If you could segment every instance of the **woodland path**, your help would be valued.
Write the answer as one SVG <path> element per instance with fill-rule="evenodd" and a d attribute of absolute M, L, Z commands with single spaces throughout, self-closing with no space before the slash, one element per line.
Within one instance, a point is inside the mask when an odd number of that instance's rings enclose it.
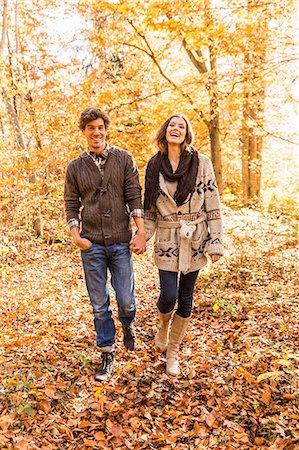
<path fill-rule="evenodd" d="M 79 253 L 70 242 L 50 245 L 38 240 L 16 241 L 7 252 L 2 252 L 1 270 L 0 305 L 0 447 L 7 450 L 140 449 L 219 450 L 276 449 L 294 450 L 299 448 L 299 420 L 298 393 L 299 338 L 298 271 L 296 280 L 296 230 L 291 221 L 247 210 L 235 211 L 226 209 L 224 213 L 227 251 L 221 262 L 206 268 L 201 274 L 196 288 L 192 321 L 182 349 L 182 375 L 176 380 L 164 374 L 165 359 L 155 352 L 153 345 L 156 319 L 155 310 L 158 288 L 158 276 L 149 250 L 146 256 L 135 258 L 138 350 L 128 354 L 122 346 L 120 324 L 117 325 L 117 368 L 112 378 L 102 384 L 93 382 L 93 372 L 98 360 L 91 310 L 83 279 Z"/>

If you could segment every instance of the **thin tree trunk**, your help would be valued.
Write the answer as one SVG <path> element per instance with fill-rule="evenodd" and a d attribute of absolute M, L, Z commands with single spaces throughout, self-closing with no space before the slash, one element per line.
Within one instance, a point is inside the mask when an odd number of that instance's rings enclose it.
<path fill-rule="evenodd" d="M 4 86 L 2 89 L 2 94 L 10 122 L 14 132 L 16 142 L 19 148 L 23 151 L 25 160 L 29 159 L 28 158 L 27 153 L 27 148 L 23 134 L 23 132 L 19 118 L 18 111 L 16 103 L 16 97 L 15 93 L 12 98 L 7 90 Z M 12 92 L 17 92 L 11 57 L 12 53 L 10 49 L 10 44 L 8 38 L 8 0 L 3 0 L 3 24 L 0 48 L 0 57 L 4 59 L 4 54 L 6 42 L 7 37 L 8 49 L 8 57 L 9 55 L 8 70 L 9 74 L 11 83 L 11 88 Z M 17 28 L 17 1 L 15 7 L 15 28 Z M 16 43 L 16 52 L 18 52 L 18 43 L 17 30 L 15 31 Z M 3 76 L 4 68 L 1 75 Z"/>
<path fill-rule="evenodd" d="M 258 126 L 264 121 L 264 114 L 265 89 L 263 80 L 259 73 L 261 69 L 266 61 L 266 56 L 265 45 L 260 44 L 267 41 L 267 26 L 266 17 L 260 16 L 259 30 L 264 34 L 258 34 L 252 39 L 244 56 L 244 100 L 243 104 L 242 143 L 241 149 L 242 151 L 242 184 L 243 200 L 245 204 L 259 204 L 261 199 L 261 179 L 263 139 Z"/>
<path fill-rule="evenodd" d="M 210 140 L 210 147 L 211 157 L 219 190 L 221 194 L 223 189 L 222 172 L 221 143 L 220 139 L 219 116 L 218 91 L 216 58 L 212 41 L 209 45 L 210 71 L 204 61 L 202 52 L 199 48 L 195 51 L 196 57 L 194 53 L 189 47 L 185 39 L 183 41 L 183 45 L 191 62 L 200 74 L 209 74 L 209 79 L 206 85 L 206 89 L 209 95 L 210 109 L 210 120 L 206 119 L 204 122 L 208 128 Z"/>
<path fill-rule="evenodd" d="M 36 113 L 34 107 L 33 97 L 32 96 L 31 91 L 29 91 L 26 98 L 28 100 L 29 104 L 29 109 L 28 107 L 29 114 L 32 120 L 34 129 L 34 133 L 38 149 L 42 149 L 42 143 L 40 135 L 38 130 L 38 126 L 36 118 Z"/>
<path fill-rule="evenodd" d="M 218 187 L 220 194 L 223 190 L 222 177 L 222 168 L 221 151 L 221 147 L 219 133 L 219 115 L 217 115 L 209 124 L 210 147 L 211 149 L 211 157 L 213 164 Z"/>
<path fill-rule="evenodd" d="M 222 167 L 221 144 L 220 135 L 220 121 L 219 112 L 218 89 L 217 66 L 217 59 L 213 40 L 209 39 L 208 47 L 209 53 L 209 61 L 210 69 L 204 61 L 203 51 L 200 48 L 195 50 L 195 52 L 190 49 L 185 38 L 183 41 L 183 45 L 191 62 L 200 74 L 208 74 L 208 80 L 205 86 L 209 96 L 210 110 L 210 119 L 203 122 L 208 126 L 210 141 L 210 147 L 211 157 L 215 172 L 216 179 L 219 191 L 221 194 L 223 190 Z M 211 13 L 209 0 L 205 0 L 205 12 L 207 20 L 213 25 L 213 18 Z"/>
<path fill-rule="evenodd" d="M 215 173 L 219 191 L 221 194 L 223 190 L 222 169 L 221 144 L 220 137 L 219 114 L 218 87 L 217 60 L 215 52 L 214 43 L 210 38 L 209 43 L 209 55 L 211 72 L 209 78 L 209 83 L 207 87 L 209 95 L 210 101 L 210 118 L 209 129 L 212 161 L 214 166 Z M 208 15 L 210 20 L 213 20 L 210 16 L 209 9 L 206 9 Z M 208 8 L 208 4 L 206 4 L 206 8 Z"/>
<path fill-rule="evenodd" d="M 17 144 L 19 148 L 20 149 L 24 151 L 24 155 L 27 160 L 26 149 L 26 144 L 24 139 L 22 130 L 18 116 L 15 110 L 14 106 L 5 89 L 3 89 L 3 97 L 5 102 L 8 115 L 13 128 Z"/>
<path fill-rule="evenodd" d="M 7 33 L 8 25 L 8 0 L 3 0 L 3 12 L 2 29 L 2 33 L 0 45 L 0 57 L 2 57 L 3 58 L 5 46 L 5 42 Z"/>

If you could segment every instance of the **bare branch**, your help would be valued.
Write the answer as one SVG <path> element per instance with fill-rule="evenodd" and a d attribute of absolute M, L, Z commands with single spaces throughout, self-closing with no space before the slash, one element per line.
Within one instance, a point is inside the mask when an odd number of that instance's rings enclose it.
<path fill-rule="evenodd" d="M 135 25 L 133 23 L 131 19 L 127 19 L 128 23 L 132 26 L 134 30 L 140 38 L 144 41 L 146 46 L 148 50 L 141 47 L 136 46 L 133 44 L 125 44 L 134 47 L 147 54 L 152 60 L 158 69 L 162 77 L 175 89 L 180 92 L 183 97 L 185 97 L 192 106 L 194 110 L 200 117 L 207 126 L 209 126 L 209 121 L 205 118 L 204 113 L 195 106 L 195 103 L 189 94 L 184 92 L 174 81 L 169 78 L 163 70 L 152 49 L 146 37 L 143 33 L 139 32 Z"/>
<path fill-rule="evenodd" d="M 133 105 L 134 103 L 138 103 L 146 100 L 149 98 L 156 96 L 162 95 L 163 93 L 171 91 L 173 89 L 165 89 L 159 92 L 155 92 L 144 97 L 138 97 L 135 99 L 129 102 L 121 103 L 115 106 L 108 109 L 108 113 L 110 113 L 110 112 L 118 109 L 124 106 Z"/>
<path fill-rule="evenodd" d="M 192 63 L 194 66 L 198 71 L 199 72 L 203 74 L 208 72 L 207 66 L 206 66 L 205 62 L 202 62 L 203 58 L 203 56 L 201 50 L 197 50 L 196 52 L 197 54 L 200 58 L 200 60 L 196 58 L 192 51 L 189 49 L 185 38 L 183 40 L 183 46 Z"/>

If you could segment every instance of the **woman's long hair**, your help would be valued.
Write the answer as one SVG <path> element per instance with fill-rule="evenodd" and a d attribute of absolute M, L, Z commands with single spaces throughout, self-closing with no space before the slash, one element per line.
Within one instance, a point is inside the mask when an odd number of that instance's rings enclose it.
<path fill-rule="evenodd" d="M 168 147 L 168 143 L 166 139 L 166 131 L 169 124 L 174 117 L 178 117 L 184 120 L 186 124 L 186 133 L 185 140 L 180 145 L 181 149 L 181 153 L 190 145 L 194 142 L 194 133 L 190 122 L 185 115 L 178 113 L 180 114 L 174 114 L 167 118 L 163 124 L 158 128 L 154 141 L 157 145 L 157 146 L 161 153 L 167 153 Z"/>

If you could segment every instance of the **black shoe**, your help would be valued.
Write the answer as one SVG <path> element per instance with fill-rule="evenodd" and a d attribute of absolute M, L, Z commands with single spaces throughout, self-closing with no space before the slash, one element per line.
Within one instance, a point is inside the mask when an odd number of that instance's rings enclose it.
<path fill-rule="evenodd" d="M 132 324 L 128 327 L 124 327 L 123 325 L 123 336 L 124 346 L 125 346 L 127 350 L 134 350 L 135 346 L 135 332 L 134 327 Z"/>
<path fill-rule="evenodd" d="M 115 357 L 116 353 L 117 352 L 114 351 L 110 352 L 103 352 L 102 355 L 102 360 L 98 369 L 95 374 L 94 379 L 97 381 L 101 381 L 105 380 L 110 376 L 113 371 L 113 370 L 115 363 Z"/>

